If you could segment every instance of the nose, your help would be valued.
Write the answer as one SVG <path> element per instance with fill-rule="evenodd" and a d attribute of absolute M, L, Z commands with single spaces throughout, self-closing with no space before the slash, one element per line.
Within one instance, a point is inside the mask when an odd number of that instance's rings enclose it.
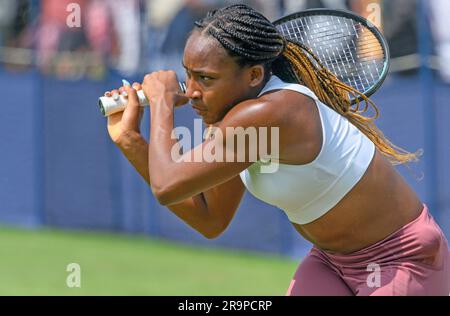
<path fill-rule="evenodd" d="M 187 79 L 186 82 L 186 96 L 190 98 L 191 99 L 197 99 L 201 98 L 202 95 L 200 90 L 194 81 L 195 80 Z"/>

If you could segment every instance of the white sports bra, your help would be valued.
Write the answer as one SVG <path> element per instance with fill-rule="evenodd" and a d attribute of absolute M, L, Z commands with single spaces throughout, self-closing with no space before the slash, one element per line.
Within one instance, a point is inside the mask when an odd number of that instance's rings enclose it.
<path fill-rule="evenodd" d="M 289 89 L 305 95 L 315 101 L 320 115 L 322 128 L 323 139 L 321 151 L 313 162 L 305 165 L 292 165 L 280 164 L 274 159 L 265 161 L 260 160 L 242 172 L 240 176 L 247 189 L 256 197 L 267 203 L 282 209 L 287 215 L 291 222 L 303 225 L 313 222 L 325 214 L 339 202 L 361 179 L 370 165 L 375 153 L 375 144 L 344 117 L 322 103 L 312 91 L 306 87 L 298 84 L 285 83 L 273 75 L 260 94 L 261 95 L 273 90 Z M 266 173 L 260 171 L 262 166 L 269 167 L 274 163 L 278 164 L 278 170 L 274 173 Z"/>

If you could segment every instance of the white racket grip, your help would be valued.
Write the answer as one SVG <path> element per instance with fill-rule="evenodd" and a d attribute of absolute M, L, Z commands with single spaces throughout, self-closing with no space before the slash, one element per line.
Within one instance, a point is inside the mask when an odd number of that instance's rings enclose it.
<path fill-rule="evenodd" d="M 128 101 L 123 95 L 120 95 L 118 99 L 114 101 L 113 97 L 108 97 L 104 96 L 99 98 L 99 106 L 102 114 L 106 117 L 119 112 L 124 111 Z M 142 89 L 136 92 L 141 106 L 148 106 L 149 104 L 147 99 Z"/>
<path fill-rule="evenodd" d="M 106 117 L 119 112 L 124 111 L 125 108 L 129 100 L 119 94 L 119 98 L 115 101 L 113 97 L 108 97 L 104 96 L 99 98 L 98 103 L 101 113 Z M 138 90 L 137 95 L 141 106 L 148 106 L 149 103 L 145 95 L 143 90 Z M 181 92 L 186 93 L 186 86 L 184 82 L 179 82 Z"/>

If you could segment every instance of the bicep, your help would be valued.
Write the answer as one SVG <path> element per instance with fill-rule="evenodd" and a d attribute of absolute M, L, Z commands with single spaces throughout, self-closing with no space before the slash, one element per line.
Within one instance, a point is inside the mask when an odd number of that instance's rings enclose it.
<path fill-rule="evenodd" d="M 238 178 L 240 173 L 259 160 L 261 155 L 271 155 L 277 158 L 279 144 L 278 131 L 282 126 L 278 121 L 278 117 L 272 113 L 274 108 L 266 109 L 264 104 L 258 104 L 247 106 L 244 102 L 230 111 L 226 116 L 223 121 L 217 124 L 213 137 L 189 151 L 175 158 L 171 154 L 160 169 L 154 171 L 160 176 L 153 176 L 151 185 L 160 203 L 164 205 L 173 205 L 189 198 L 211 190 L 208 195 L 213 196 L 214 188 L 219 187 L 223 184 L 231 181 L 243 190 L 243 183 L 239 184 Z M 272 128 L 277 132 L 272 134 Z M 227 192 L 229 187 L 225 186 Z"/>

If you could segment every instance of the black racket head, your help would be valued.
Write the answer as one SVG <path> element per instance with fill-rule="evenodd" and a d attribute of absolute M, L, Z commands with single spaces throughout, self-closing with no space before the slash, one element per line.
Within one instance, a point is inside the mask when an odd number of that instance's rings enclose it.
<path fill-rule="evenodd" d="M 369 97 L 378 90 L 384 81 L 389 71 L 390 63 L 389 49 L 385 38 L 377 27 L 364 18 L 348 11 L 324 9 L 311 9 L 291 14 L 273 22 L 279 31 L 289 40 L 301 43 L 310 48 L 325 67 L 332 72 L 343 82 Z M 352 98 L 352 103 L 361 102 L 360 98 Z"/>

